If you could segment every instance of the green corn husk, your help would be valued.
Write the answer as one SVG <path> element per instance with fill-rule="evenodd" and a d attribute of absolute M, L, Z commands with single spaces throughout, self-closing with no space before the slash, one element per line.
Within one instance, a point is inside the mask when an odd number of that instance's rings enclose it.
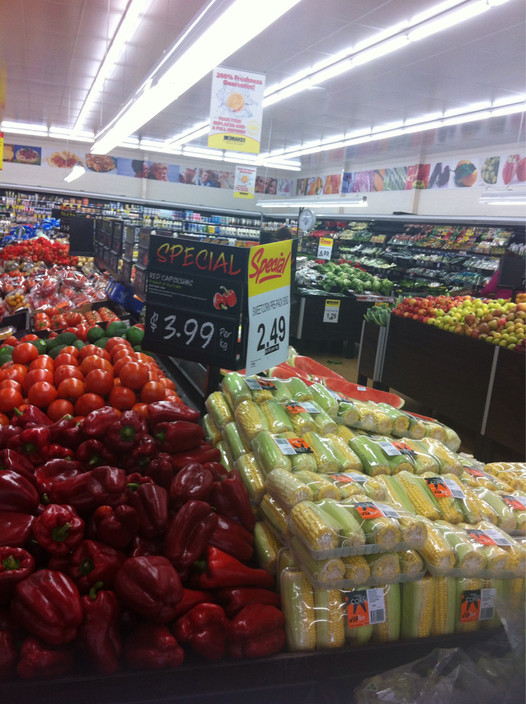
<path fill-rule="evenodd" d="M 328 474 L 338 472 L 340 467 L 338 460 L 333 451 L 329 443 L 325 442 L 319 435 L 313 432 L 309 432 L 304 435 L 304 439 L 312 449 L 318 472 Z"/>
<path fill-rule="evenodd" d="M 313 401 L 313 396 L 308 387 L 303 380 L 292 376 L 290 379 L 274 379 L 273 382 L 276 387 L 276 391 L 272 394 L 274 398 L 281 403 L 286 403 L 290 401 L 295 401 L 299 402 L 304 401 Z"/>
<path fill-rule="evenodd" d="M 314 600 L 316 624 L 316 644 L 318 649 L 341 648 L 345 642 L 345 628 L 344 623 L 345 615 L 344 606 L 340 590 L 314 589 Z"/>
<path fill-rule="evenodd" d="M 241 456 L 250 452 L 250 448 L 243 439 L 240 434 L 236 423 L 232 422 L 232 423 L 227 424 L 223 430 L 223 439 L 227 446 L 234 461 L 236 461 Z"/>
<path fill-rule="evenodd" d="M 366 436 L 359 436 L 350 440 L 350 447 L 358 456 L 362 463 L 364 472 L 371 476 L 375 476 L 379 474 L 390 474 L 390 467 L 379 447 L 372 439 Z"/>
<path fill-rule="evenodd" d="M 316 629 L 314 603 L 314 591 L 303 572 L 289 569 L 281 573 L 281 605 L 285 620 L 285 627 L 287 646 L 290 651 L 313 651 L 316 647 Z"/>
<path fill-rule="evenodd" d="M 265 493 L 265 476 L 261 470 L 252 452 L 241 456 L 235 461 L 234 465 L 241 476 L 244 485 L 247 490 L 250 500 L 258 506 Z"/>
<path fill-rule="evenodd" d="M 222 438 L 221 431 L 217 426 L 214 421 L 211 415 L 208 413 L 203 416 L 203 427 L 205 431 L 205 441 L 215 446 Z"/>
<path fill-rule="evenodd" d="M 340 490 L 325 476 L 318 473 L 303 470 L 299 470 L 293 474 L 312 490 L 314 500 L 318 500 L 326 498 L 331 498 L 337 500 L 341 498 Z"/>
<path fill-rule="evenodd" d="M 275 577 L 276 571 L 277 556 L 281 548 L 281 545 L 272 531 L 265 522 L 257 521 L 254 527 L 254 548 L 257 561 L 260 567 Z"/>
<path fill-rule="evenodd" d="M 220 451 L 221 457 L 220 461 L 223 466 L 230 472 L 234 469 L 234 461 L 232 456 L 227 445 L 224 441 L 217 442 L 216 448 Z"/>
<path fill-rule="evenodd" d="M 271 399 L 264 402 L 260 405 L 261 410 L 266 419 L 269 432 L 276 434 L 293 431 L 292 424 L 286 411 L 282 405 L 273 399 Z"/>
<path fill-rule="evenodd" d="M 353 402 L 349 401 L 342 401 L 339 405 L 337 414 L 336 419 L 338 423 L 346 425 L 353 427 L 360 422 L 360 414 L 357 408 Z"/>
<path fill-rule="evenodd" d="M 284 409 L 288 417 L 289 422 L 292 427 L 292 431 L 297 435 L 301 436 L 316 429 L 316 424 L 312 416 L 305 410 L 301 411 L 293 410 L 295 411 L 290 410 L 294 404 L 285 404 Z"/>
<path fill-rule="evenodd" d="M 330 392 L 326 387 L 319 383 L 314 383 L 309 388 L 315 402 L 322 408 L 324 412 L 332 418 L 337 418 L 339 402 Z"/>
<path fill-rule="evenodd" d="M 318 472 L 315 453 L 314 452 L 302 452 L 288 456 L 290 460 L 291 470 L 293 472 L 304 470 L 315 472 Z M 277 437 L 294 441 L 298 436 L 293 433 L 283 433 Z"/>
<path fill-rule="evenodd" d="M 251 390 L 247 385 L 244 377 L 240 374 L 236 372 L 229 372 L 222 378 L 221 387 L 223 392 L 227 398 L 232 408 L 235 409 L 241 401 L 252 400 L 252 394 Z"/>
<path fill-rule="evenodd" d="M 401 471 L 406 471 L 414 473 L 415 469 L 415 465 L 413 460 L 411 451 L 401 451 L 399 447 L 395 444 L 396 442 L 378 435 L 374 435 L 371 439 L 376 442 L 386 461 L 389 465 L 391 476 Z"/>
<path fill-rule="evenodd" d="M 450 450 L 441 442 L 425 436 L 419 443 L 439 462 L 440 467 L 439 474 L 450 473 L 460 476 L 462 475 L 464 471 L 463 466 L 457 455 Z"/>
<path fill-rule="evenodd" d="M 284 455 L 274 440 L 273 436 L 267 431 L 259 433 L 253 440 L 252 445 L 254 455 L 261 469 L 265 475 L 277 467 L 290 472 L 292 467 L 289 455 Z"/>
<path fill-rule="evenodd" d="M 356 518 L 343 504 L 331 499 L 325 499 L 320 501 L 316 502 L 317 507 L 332 517 L 337 523 L 339 527 L 340 545 L 347 547 L 363 546 L 366 542 L 366 538 L 360 522 Z"/>
<path fill-rule="evenodd" d="M 311 412 L 311 416 L 315 424 L 315 431 L 320 434 L 325 436 L 329 434 L 337 433 L 338 425 L 335 420 L 328 415 L 316 402 L 311 402 L 312 407 L 316 409 L 317 413 Z"/>
<path fill-rule="evenodd" d="M 413 473 L 420 475 L 426 472 L 432 472 L 438 474 L 440 470 L 440 465 L 436 458 L 431 455 L 427 449 L 423 446 L 419 440 L 408 438 L 404 439 L 405 444 L 409 447 L 412 452 L 412 457 L 415 468 Z"/>
<path fill-rule="evenodd" d="M 386 403 L 381 402 L 377 404 L 380 409 L 384 411 L 391 420 L 393 426 L 392 429 L 392 434 L 399 437 L 402 437 L 407 434 L 410 424 L 409 417 L 404 413 Z"/>
<path fill-rule="evenodd" d="M 345 442 L 340 436 L 329 432 L 323 440 L 329 441 L 331 449 L 339 463 L 339 472 L 362 472 L 362 464 L 359 458 L 356 454 Z"/>

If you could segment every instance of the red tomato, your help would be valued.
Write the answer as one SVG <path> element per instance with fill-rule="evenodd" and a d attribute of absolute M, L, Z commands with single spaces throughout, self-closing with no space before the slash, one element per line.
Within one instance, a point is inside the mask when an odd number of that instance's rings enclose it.
<path fill-rule="evenodd" d="M 54 379 L 54 373 L 46 369 L 34 369 L 29 371 L 25 377 L 22 385 L 24 393 L 27 394 L 32 385 L 38 382 L 47 382 L 53 385 Z"/>
<path fill-rule="evenodd" d="M 27 364 L 38 357 L 39 355 L 38 349 L 32 344 L 29 342 L 25 342 L 16 346 L 13 351 L 12 360 L 13 362 L 18 363 Z"/>
<path fill-rule="evenodd" d="M 6 413 L 11 413 L 15 407 L 19 406 L 23 403 L 23 399 L 22 395 L 18 390 L 11 388 L 4 388 L 0 390 L 0 411 Z"/>
<path fill-rule="evenodd" d="M 77 336 L 81 341 L 86 342 L 87 338 L 87 334 L 88 328 L 86 325 L 78 325 L 77 328 L 77 333 L 76 331 Z"/>
<path fill-rule="evenodd" d="M 79 364 L 77 357 L 72 355 L 62 352 L 54 359 L 54 365 L 55 369 L 63 365 L 69 365 L 78 366 Z"/>
<path fill-rule="evenodd" d="M 47 369 L 54 372 L 54 360 L 48 355 L 41 355 L 35 359 L 30 363 L 29 368 L 30 371 L 34 369 Z"/>
<path fill-rule="evenodd" d="M 128 356 L 133 356 L 133 351 L 131 347 L 117 346 L 112 353 L 111 358 L 114 363 L 123 357 Z"/>
<path fill-rule="evenodd" d="M 148 370 L 148 379 L 146 379 L 150 382 L 160 382 L 160 377 L 158 373 L 156 371 L 152 370 Z"/>
<path fill-rule="evenodd" d="M 7 415 L 3 413 L 0 413 L 0 426 L 4 426 L 9 424 L 11 422 L 10 421 Z"/>
<path fill-rule="evenodd" d="M 141 402 L 151 403 L 165 399 L 165 388 L 160 382 L 152 381 L 148 381 L 141 390 L 140 397 Z"/>
<path fill-rule="evenodd" d="M 79 397 L 75 403 L 74 409 L 75 415 L 80 415 L 87 416 L 91 412 L 100 408 L 106 405 L 104 399 L 100 395 L 92 393 L 87 393 Z"/>
<path fill-rule="evenodd" d="M 72 365 L 64 365 L 56 369 L 54 376 L 54 381 L 57 388 L 64 379 L 73 378 L 84 380 L 84 375 L 80 369 Z"/>
<path fill-rule="evenodd" d="M 131 347 L 130 343 L 126 339 L 122 337 L 113 337 L 108 340 L 105 346 L 105 350 L 111 353 L 114 348 L 118 345 L 122 345 L 123 344 Z"/>
<path fill-rule="evenodd" d="M 73 312 L 67 315 L 67 317 L 69 325 L 73 326 L 77 326 L 83 323 L 83 318 L 82 314 Z"/>
<path fill-rule="evenodd" d="M 147 419 L 148 417 L 148 404 L 146 403 L 135 403 L 132 408 L 131 410 L 132 410 L 138 413 L 142 416 Z"/>
<path fill-rule="evenodd" d="M 59 399 L 66 399 L 73 402 L 75 401 L 86 392 L 86 387 L 83 380 L 71 377 L 72 378 L 67 378 L 60 382 L 57 388 L 57 395 Z"/>
<path fill-rule="evenodd" d="M 36 341 L 40 339 L 39 338 L 38 336 L 34 334 L 28 334 L 21 338 L 20 338 L 19 342 L 23 343 L 26 342 Z"/>
<path fill-rule="evenodd" d="M 19 340 L 14 336 L 12 335 L 10 336 L 4 340 L 4 345 L 15 347 L 19 344 Z"/>
<path fill-rule="evenodd" d="M 159 380 L 165 387 L 171 389 L 176 390 L 176 386 L 174 382 L 170 379 L 167 378 L 163 376 Z"/>
<path fill-rule="evenodd" d="M 136 354 L 138 361 L 141 361 L 147 363 L 154 363 L 154 359 L 150 356 L 146 354 L 141 352 L 137 352 Z"/>
<path fill-rule="evenodd" d="M 83 359 L 80 365 L 80 369 L 85 376 L 91 371 L 95 369 L 102 369 L 109 372 L 113 373 L 113 367 L 111 363 L 107 360 L 97 355 L 90 355 Z"/>
<path fill-rule="evenodd" d="M 123 386 L 115 386 L 110 393 L 108 401 L 110 405 L 119 410 L 131 410 L 137 400 L 136 396 L 133 390 Z"/>
<path fill-rule="evenodd" d="M 147 366 L 143 364 L 135 362 L 129 362 L 122 366 L 119 372 L 119 376 L 123 385 L 135 390 L 139 390 L 146 384 L 149 379 L 149 373 Z"/>
<path fill-rule="evenodd" d="M 126 357 L 122 357 L 118 360 L 113 362 L 114 372 L 115 374 L 119 375 L 120 371 L 123 367 L 124 366 L 129 363 L 133 363 L 135 361 L 133 357 L 131 356 L 124 356 Z"/>
<path fill-rule="evenodd" d="M 55 422 L 59 420 L 66 415 L 73 415 L 74 411 L 74 406 L 70 401 L 63 399 L 59 398 L 50 403 L 46 411 L 47 416 L 53 421 Z"/>
<path fill-rule="evenodd" d="M 105 396 L 113 389 L 114 381 L 113 373 L 102 369 L 94 369 L 88 373 L 85 379 L 85 385 L 88 392 L 91 392 Z"/>
<path fill-rule="evenodd" d="M 66 346 L 61 350 L 60 354 L 66 354 L 71 355 L 78 359 L 79 355 L 79 349 L 73 346 Z"/>
<path fill-rule="evenodd" d="M 110 354 L 105 350 L 93 344 L 88 344 L 79 351 L 79 359 L 82 360 L 87 357 L 94 355 L 102 357 L 105 359 L 110 360 Z"/>
<path fill-rule="evenodd" d="M 22 392 L 22 384 L 14 380 L 10 379 L 7 379 L 0 381 L 0 389 L 5 388 L 13 388 L 21 392 Z"/>
<path fill-rule="evenodd" d="M 46 408 L 50 403 L 56 399 L 57 395 L 57 389 L 50 383 L 43 380 L 32 385 L 28 392 L 28 399 L 30 404 L 37 406 L 40 408 Z"/>
<path fill-rule="evenodd" d="M 27 372 L 25 366 L 16 364 L 7 369 L 2 368 L 0 375 L 0 380 L 11 379 L 16 381 L 22 384 Z"/>

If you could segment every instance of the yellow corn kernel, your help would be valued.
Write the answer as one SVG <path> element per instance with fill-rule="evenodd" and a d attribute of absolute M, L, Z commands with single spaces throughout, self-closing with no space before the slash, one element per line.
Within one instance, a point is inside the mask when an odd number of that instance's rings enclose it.
<path fill-rule="evenodd" d="M 423 560 L 422 559 L 416 550 L 408 549 L 409 550 L 402 551 L 398 553 L 400 564 L 402 574 L 413 575 L 423 572 L 424 568 Z"/>
<path fill-rule="evenodd" d="M 277 501 L 268 494 L 265 494 L 262 498 L 259 508 L 259 515 L 270 524 L 282 538 L 286 537 L 288 534 L 287 512 L 279 505 Z"/>
<path fill-rule="evenodd" d="M 452 577 L 438 576 L 434 578 L 435 585 L 434 596 L 433 618 L 431 632 L 432 636 L 451 634 L 454 633 L 455 623 L 456 580 Z"/>
<path fill-rule="evenodd" d="M 430 498 L 427 492 L 429 491 L 420 478 L 415 476 L 408 472 L 403 471 L 398 473 L 394 479 L 394 481 L 400 484 L 419 515 L 423 516 L 431 520 L 437 520 L 441 518 L 440 512 L 434 503 Z"/>
<path fill-rule="evenodd" d="M 262 521 L 256 521 L 254 529 L 254 543 L 255 553 L 259 566 L 269 572 L 270 574 L 275 575 L 277 558 L 281 545 L 272 531 L 266 523 Z"/>
<path fill-rule="evenodd" d="M 313 589 L 306 577 L 301 571 L 285 570 L 281 576 L 281 605 L 285 620 L 285 628 L 287 644 L 290 651 L 313 651 L 316 646 L 316 633 Z"/>
<path fill-rule="evenodd" d="M 363 555 L 355 555 L 351 556 L 348 556 L 341 558 L 345 567 L 345 573 L 344 578 L 353 582 L 357 586 L 365 583 L 369 578 L 371 573 L 369 565 L 367 561 Z"/>
<path fill-rule="evenodd" d="M 304 502 L 294 505 L 290 512 L 290 518 L 297 534 L 300 536 L 311 549 L 318 551 L 328 550 L 337 548 L 339 543 L 339 536 L 337 531 L 325 519 L 316 509 L 316 505 L 311 502 Z"/>
<path fill-rule="evenodd" d="M 339 648 L 343 646 L 345 642 L 345 626 L 344 622 L 345 616 L 344 605 L 340 590 L 336 590 L 314 589 L 314 605 L 316 629 L 316 646 L 318 649 L 327 648 Z"/>
<path fill-rule="evenodd" d="M 441 532 L 432 522 L 427 522 L 427 539 L 425 543 L 418 551 L 425 561 L 430 565 L 438 569 L 449 569 L 455 567 L 456 558 L 453 550 Z"/>
<path fill-rule="evenodd" d="M 286 505 L 292 506 L 302 501 L 313 500 L 313 493 L 311 489 L 299 479 L 296 475 L 279 468 L 276 468 L 269 473 L 266 478 L 266 484 L 268 492 L 276 498 L 277 500 Z"/>

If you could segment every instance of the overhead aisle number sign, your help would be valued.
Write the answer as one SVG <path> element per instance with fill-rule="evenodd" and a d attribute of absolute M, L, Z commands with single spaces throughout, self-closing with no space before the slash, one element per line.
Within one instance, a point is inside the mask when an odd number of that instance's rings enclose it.
<path fill-rule="evenodd" d="M 290 309 L 290 291 L 292 248 L 292 240 L 284 241 L 250 248 L 248 267 L 248 311 L 249 325 L 246 362 L 246 374 L 254 374 L 265 370 L 286 360 L 288 356 Z"/>

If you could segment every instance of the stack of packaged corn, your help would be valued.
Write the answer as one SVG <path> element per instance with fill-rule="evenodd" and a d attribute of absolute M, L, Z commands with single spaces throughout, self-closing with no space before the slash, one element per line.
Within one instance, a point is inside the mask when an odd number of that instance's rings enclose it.
<path fill-rule="evenodd" d="M 233 372 L 224 376 L 221 390 L 210 395 L 204 422 L 208 440 L 219 448 L 226 468 L 240 472 L 258 517 L 255 532 L 257 555 L 261 565 L 275 575 L 282 591 L 282 608 L 286 618 L 289 649 L 302 650 L 431 636 L 498 626 L 500 622 L 495 607 L 499 598 L 520 604 L 523 598 L 526 549 L 518 539 L 526 534 L 526 498 L 519 493 L 526 488 L 526 465 L 483 465 L 471 457 L 456 453 L 461 443 L 456 433 L 442 424 L 419 418 L 386 405 L 341 398 L 318 382 L 308 386 L 302 380 L 245 377 Z"/>

